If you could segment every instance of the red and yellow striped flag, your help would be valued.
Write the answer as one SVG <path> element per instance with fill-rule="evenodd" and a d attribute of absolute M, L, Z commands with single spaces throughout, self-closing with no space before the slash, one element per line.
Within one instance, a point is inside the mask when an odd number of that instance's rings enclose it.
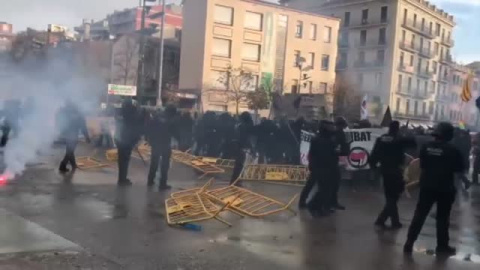
<path fill-rule="evenodd" d="M 466 103 L 467 102 L 468 102 L 472 99 L 472 95 L 470 83 L 472 79 L 472 75 L 470 74 L 469 74 L 466 79 L 462 90 L 461 97 L 462 101 Z"/>

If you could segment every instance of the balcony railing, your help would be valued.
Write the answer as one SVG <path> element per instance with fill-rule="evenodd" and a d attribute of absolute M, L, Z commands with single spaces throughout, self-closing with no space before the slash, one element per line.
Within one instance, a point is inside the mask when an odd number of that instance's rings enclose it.
<path fill-rule="evenodd" d="M 397 89 L 396 94 L 408 97 L 412 97 L 414 96 L 414 92 L 413 91 L 408 89 L 408 88 L 401 87 L 397 87 Z"/>
<path fill-rule="evenodd" d="M 416 24 L 415 25 L 413 20 L 407 20 L 402 23 L 402 26 L 408 29 L 424 36 L 430 39 L 434 39 L 435 37 L 434 32 L 433 34 L 433 29 L 429 29 L 431 28 L 424 25 L 422 28 L 421 22 L 416 22 Z"/>
<path fill-rule="evenodd" d="M 401 41 L 400 44 L 400 48 L 405 49 L 403 50 L 411 51 L 409 52 L 415 53 L 419 51 L 415 46 L 414 44 L 411 44 L 411 42 Z"/>
<path fill-rule="evenodd" d="M 363 28 L 374 27 L 378 26 L 387 25 L 389 21 L 388 20 L 382 20 L 374 19 L 376 20 L 370 19 L 362 19 L 361 21 L 357 22 L 349 22 L 351 23 L 347 26 L 344 27 L 355 28 Z"/>
<path fill-rule="evenodd" d="M 414 93 L 413 97 L 419 99 L 430 99 L 428 98 L 432 97 L 433 93 L 429 92 L 428 90 L 426 91 L 423 89 L 416 89 L 415 91 L 414 89 Z"/>
<path fill-rule="evenodd" d="M 451 55 L 447 55 L 445 56 L 441 56 L 440 58 L 440 62 L 444 64 L 451 64 L 453 63 L 453 59 Z"/>
<path fill-rule="evenodd" d="M 424 48 L 420 48 L 419 53 L 418 51 L 419 55 L 420 55 L 427 58 L 433 58 L 434 56 L 433 51 L 430 49 Z"/>
<path fill-rule="evenodd" d="M 338 44 L 339 48 L 344 49 L 346 49 L 350 47 L 350 43 L 349 42 L 341 41 L 343 42 L 338 42 Z"/>
<path fill-rule="evenodd" d="M 454 40 L 453 40 L 450 38 L 442 38 L 441 41 L 442 44 L 447 46 L 449 47 L 453 47 L 455 44 Z"/>
<path fill-rule="evenodd" d="M 429 114 L 421 114 L 417 113 L 417 114 L 409 112 L 407 113 L 394 112 L 394 117 L 399 118 L 411 119 L 424 120 L 429 120 L 431 119 L 431 115 Z"/>
<path fill-rule="evenodd" d="M 354 67 L 359 68 L 366 69 L 370 69 L 383 68 L 385 64 L 384 62 L 376 61 L 368 62 L 362 61 L 358 61 L 354 63 Z"/>
<path fill-rule="evenodd" d="M 414 66 L 404 65 L 406 64 L 400 64 L 399 66 L 399 70 L 403 72 L 405 72 L 413 74 L 415 71 Z"/>
<path fill-rule="evenodd" d="M 427 79 L 432 79 L 434 75 L 433 72 L 423 70 L 419 70 L 417 73 L 419 77 L 421 77 Z"/>
<path fill-rule="evenodd" d="M 358 39 L 355 43 L 355 47 L 358 48 L 375 48 L 387 46 L 386 41 L 372 40 L 367 40 L 363 42 L 359 40 Z"/>

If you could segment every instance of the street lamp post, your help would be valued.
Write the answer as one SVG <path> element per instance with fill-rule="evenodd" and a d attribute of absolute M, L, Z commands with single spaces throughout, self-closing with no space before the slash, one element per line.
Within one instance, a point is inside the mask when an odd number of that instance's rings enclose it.
<path fill-rule="evenodd" d="M 160 42 L 159 63 L 159 72 L 158 85 L 158 89 L 157 106 L 162 106 L 162 101 L 161 96 L 162 98 L 163 80 L 163 70 L 164 50 L 164 30 L 166 21 L 165 0 L 158 0 L 161 2 L 162 10 L 162 20 L 160 32 Z"/>

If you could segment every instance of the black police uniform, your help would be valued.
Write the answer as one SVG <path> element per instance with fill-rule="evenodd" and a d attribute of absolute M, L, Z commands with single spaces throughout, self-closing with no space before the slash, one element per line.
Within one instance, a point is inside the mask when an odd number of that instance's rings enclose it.
<path fill-rule="evenodd" d="M 335 182 L 340 176 L 338 152 L 336 150 L 336 145 L 330 132 L 322 132 L 312 140 L 308 155 L 309 161 L 310 178 L 301 195 L 300 204 L 304 204 L 313 186 L 317 183 L 318 189 L 308 206 L 309 209 L 314 216 L 327 213 L 330 209 L 335 186 Z"/>
<path fill-rule="evenodd" d="M 65 118 L 66 122 L 65 121 L 66 126 L 63 131 L 63 135 L 65 140 L 66 146 L 66 152 L 64 157 L 60 164 L 59 169 L 60 172 L 68 172 L 67 165 L 70 164 L 73 170 L 77 168 L 75 156 L 75 151 L 78 141 L 78 137 L 79 133 L 83 134 L 87 142 L 91 141 L 90 140 L 87 129 L 85 117 L 83 115 L 78 109 L 69 104 L 67 108 L 66 106 L 61 112 Z"/>
<path fill-rule="evenodd" d="M 250 123 L 244 122 L 237 125 L 236 130 L 235 138 L 233 142 L 233 146 L 234 158 L 235 162 L 231 179 L 230 184 L 234 183 L 237 180 L 241 173 L 246 159 L 246 150 L 252 148 L 250 140 L 251 140 L 251 135 L 253 127 Z"/>
<path fill-rule="evenodd" d="M 411 225 L 408 232 L 408 239 L 403 251 L 410 253 L 414 243 L 417 240 L 428 214 L 435 203 L 437 204 L 436 229 L 437 227 L 437 251 L 449 251 L 449 222 L 452 205 L 454 203 L 456 191 L 454 183 L 455 173 L 463 172 L 464 168 L 463 160 L 460 151 L 446 141 L 435 141 L 425 144 L 420 153 L 420 165 L 422 170 L 420 182 L 420 192 L 419 199 Z"/>
<path fill-rule="evenodd" d="M 124 103 L 116 116 L 116 124 L 115 141 L 118 151 L 118 166 L 119 170 L 118 177 L 118 185 L 123 186 L 131 185 L 131 181 L 127 179 L 129 163 L 133 149 L 140 139 L 144 126 L 144 121 L 138 109 L 132 104 L 128 102 Z"/>
<path fill-rule="evenodd" d="M 149 122 L 146 132 L 146 136 L 152 150 L 151 160 L 148 178 L 148 185 L 152 187 L 158 168 L 161 158 L 160 170 L 161 168 L 160 189 L 168 188 L 167 184 L 171 153 L 172 151 L 171 144 L 172 136 L 179 140 L 178 126 L 175 122 L 172 115 L 167 115 L 167 113 L 160 113 L 153 116 Z"/>
<path fill-rule="evenodd" d="M 392 227 L 397 228 L 401 227 L 398 210 L 397 203 L 404 190 L 405 186 L 402 167 L 404 164 L 405 157 L 404 152 L 406 146 L 403 139 L 396 135 L 390 134 L 386 134 L 377 139 L 370 158 L 369 161 L 372 169 L 376 168 L 378 163 L 380 163 L 380 170 L 383 180 L 384 192 L 386 200 L 386 203 L 384 208 L 376 220 L 375 224 L 379 226 L 384 226 L 388 218 L 391 218 Z"/>

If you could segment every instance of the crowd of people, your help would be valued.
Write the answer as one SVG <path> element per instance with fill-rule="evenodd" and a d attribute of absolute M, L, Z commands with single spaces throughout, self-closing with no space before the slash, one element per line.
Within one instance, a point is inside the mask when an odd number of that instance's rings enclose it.
<path fill-rule="evenodd" d="M 338 194 L 341 178 L 339 158 L 348 155 L 349 148 L 344 131 L 347 127 L 347 122 L 341 116 L 333 121 L 307 122 L 301 118 L 295 121 L 261 119 L 256 126 L 250 114 L 246 111 L 236 118 L 226 113 L 218 115 L 213 112 L 207 112 L 201 117 L 186 112 L 180 113 L 173 105 L 162 109 L 149 110 L 136 105 L 132 100 L 126 99 L 114 114 L 115 122 L 115 131 L 112 139 L 109 127 L 102 126 L 100 137 L 96 145 L 101 147 L 106 140 L 107 147 L 114 145 L 118 151 L 118 186 L 129 186 L 133 183 L 128 178 L 128 169 L 132 152 L 143 136 L 151 147 L 151 160 L 148 175 L 148 187 L 154 186 L 158 169 L 160 169 L 159 190 L 171 189 L 167 183 L 172 149 L 172 139 L 177 142 L 177 147 L 182 151 L 191 150 L 195 155 L 236 160 L 231 179 L 231 184 L 239 177 L 244 165 L 247 153 L 257 156 L 260 163 L 300 165 L 300 140 L 302 129 L 316 134 L 311 141 L 308 156 L 310 175 L 299 199 L 299 208 L 307 208 L 313 217 L 324 217 L 337 210 L 346 210 L 338 201 Z M 426 138 L 419 145 L 415 134 L 401 127 L 399 122 L 392 120 L 388 132 L 377 140 L 369 158 L 369 165 L 372 170 L 378 170 L 382 177 L 386 202 L 374 225 L 382 229 L 387 229 L 386 222 L 389 218 L 391 222 L 389 229 L 399 229 L 403 227 L 400 220 L 397 204 L 405 188 L 404 173 L 405 153 L 412 153 L 419 158 L 421 170 L 419 199 L 404 249 L 409 254 L 433 205 L 437 203 L 437 252 L 450 254 L 455 252 L 455 248 L 450 247 L 448 231 L 450 214 L 455 198 L 456 189 L 455 180 L 461 180 L 467 190 L 471 184 L 466 175 L 469 170 L 471 152 L 475 155 L 472 181 L 478 185 L 478 175 L 480 164 L 480 141 L 475 139 L 472 145 L 471 136 L 467 131 L 456 129 L 449 123 L 439 123 L 430 135 L 421 134 Z M 61 133 L 66 145 L 66 154 L 59 167 L 60 172 L 65 173 L 69 171 L 68 164 L 73 171 L 77 166 L 74 155 L 79 134 L 83 134 L 86 140 L 90 142 L 84 115 L 73 103 L 67 102 L 59 112 L 57 121 L 62 128 Z M 7 144 L 10 131 L 18 129 L 18 106 L 11 106 L 4 114 L 2 145 Z"/>

